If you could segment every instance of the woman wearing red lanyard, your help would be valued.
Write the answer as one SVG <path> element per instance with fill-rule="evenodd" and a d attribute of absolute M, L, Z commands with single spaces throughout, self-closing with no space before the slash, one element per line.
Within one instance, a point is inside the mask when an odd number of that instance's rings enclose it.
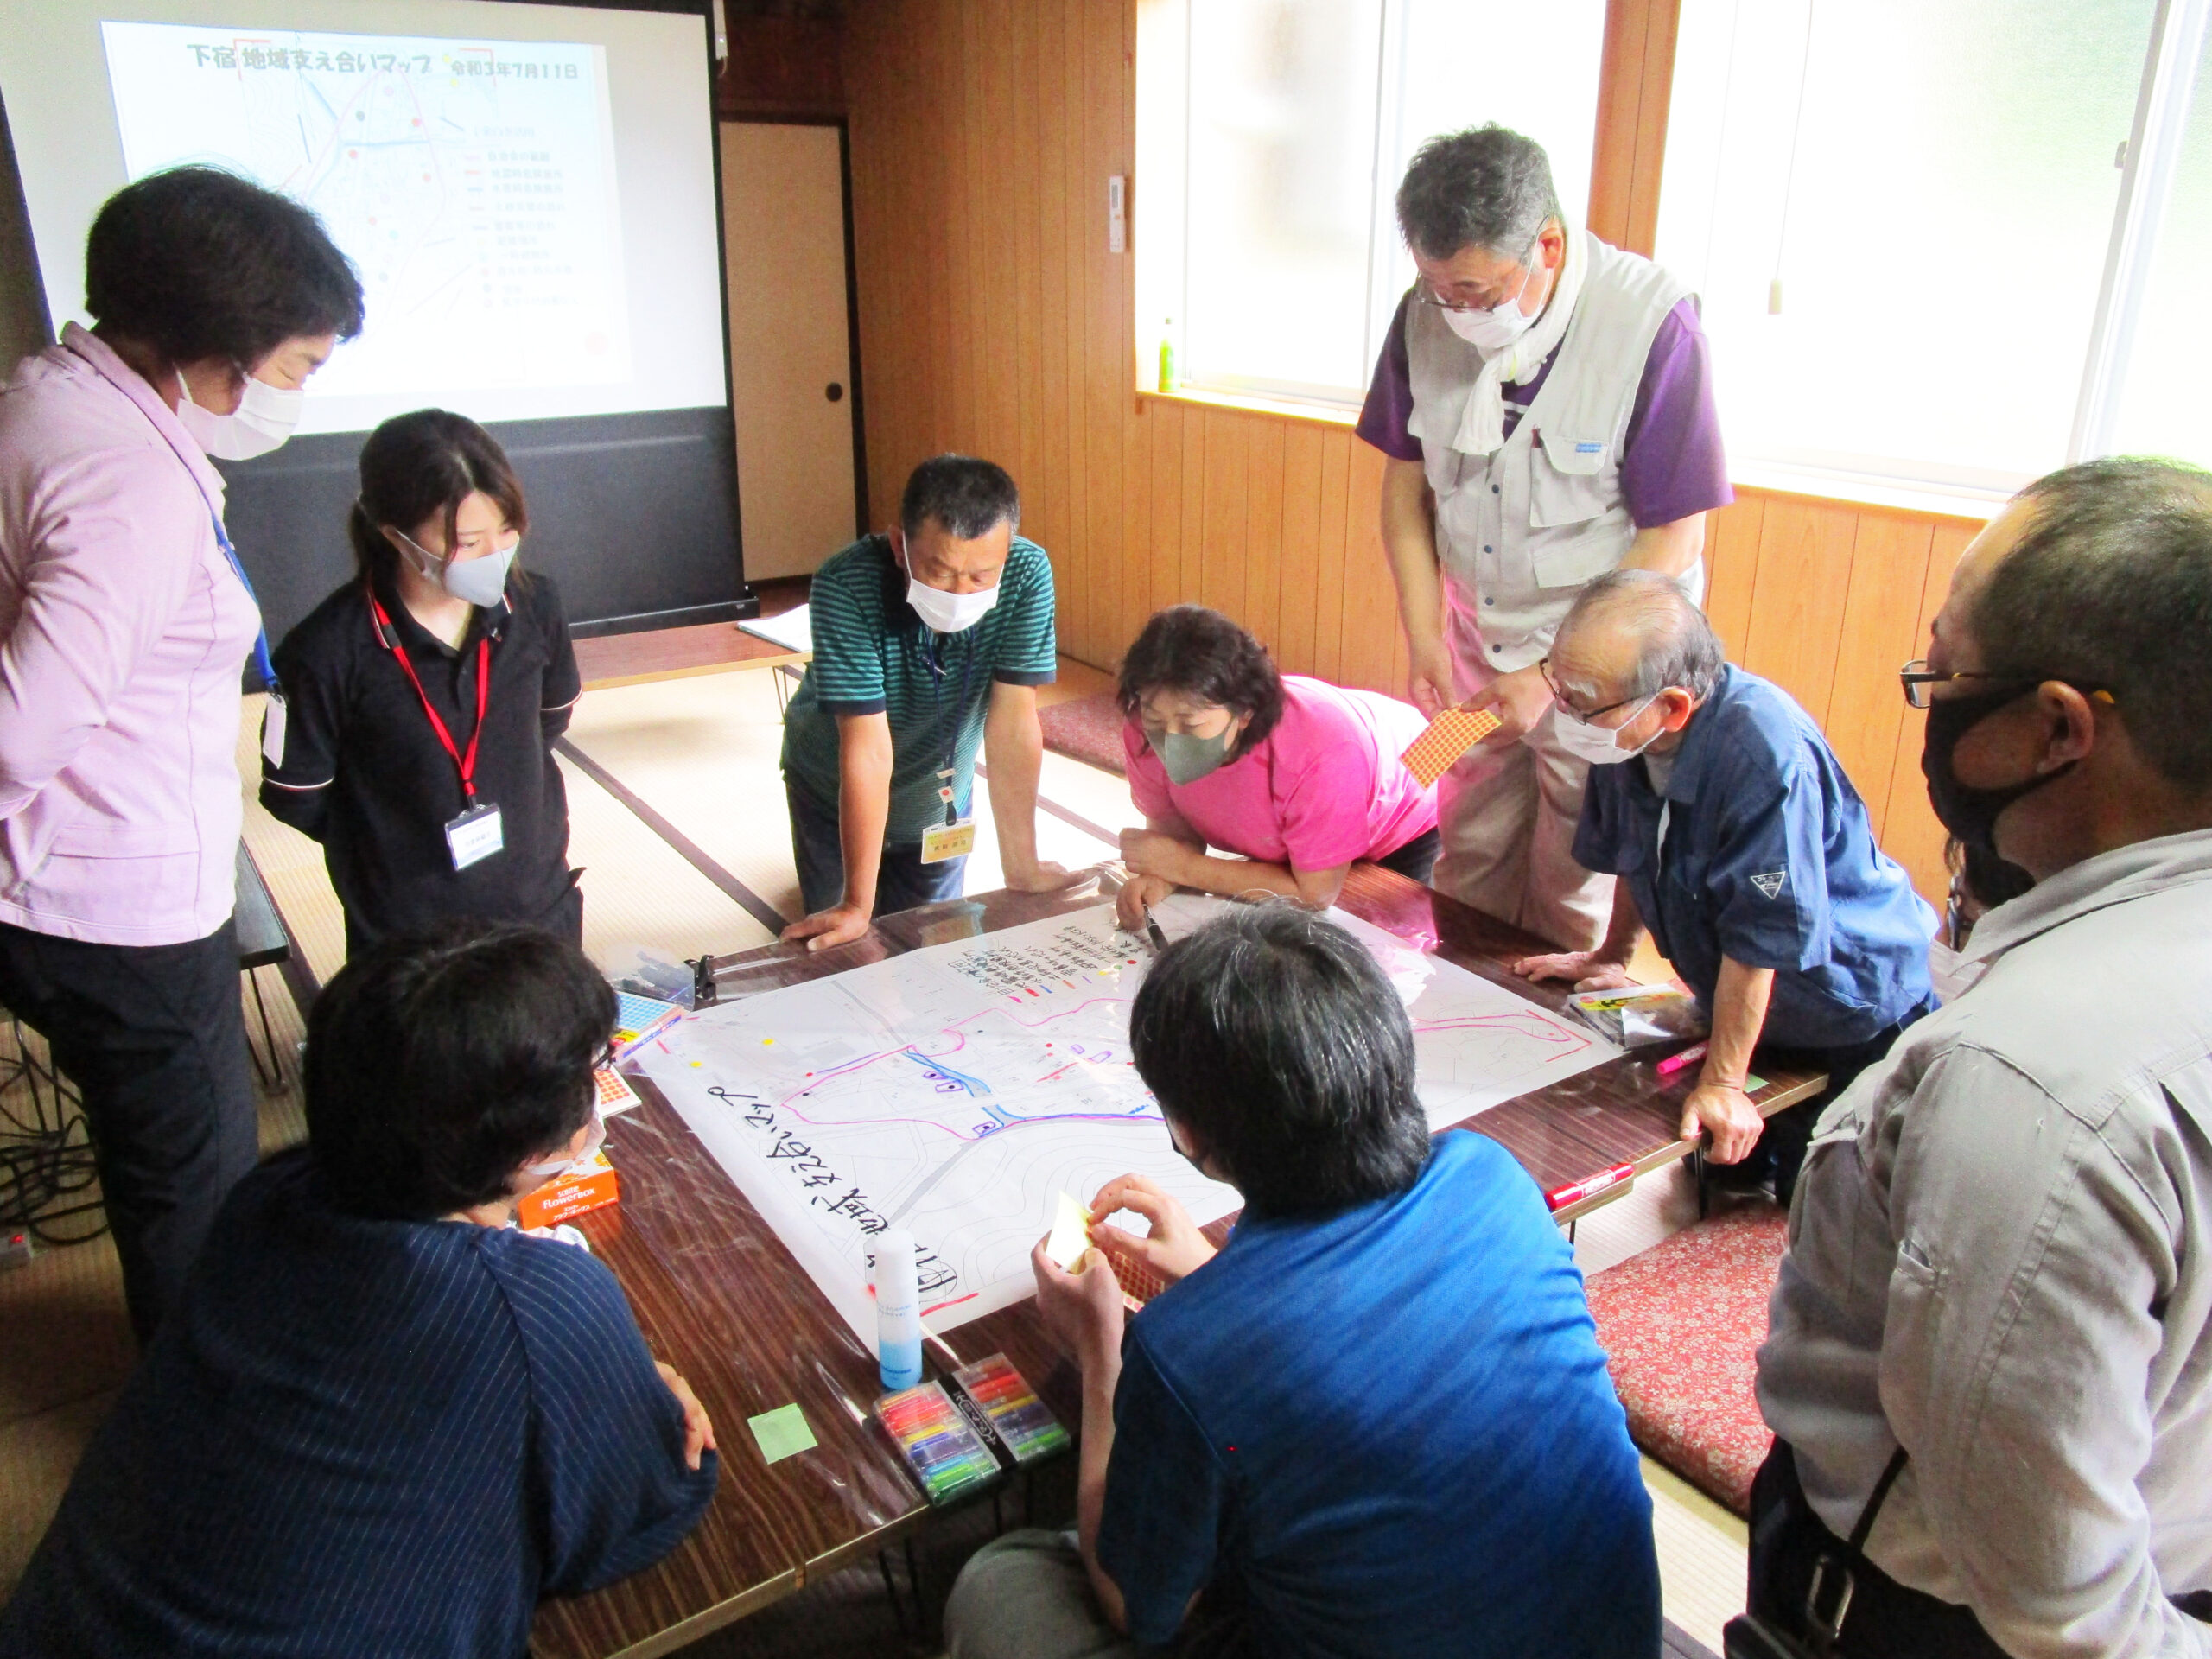
<path fill-rule="evenodd" d="M 237 763 L 241 664 L 266 662 L 257 612 L 220 524 L 225 482 L 208 459 L 245 460 L 281 445 L 297 419 L 304 381 L 364 321 L 359 282 L 311 212 L 229 174 L 188 167 L 151 175 L 119 191 L 99 213 L 86 243 L 86 301 L 96 327 L 66 326 L 59 343 L 22 364 L 0 399 L 0 1004 L 45 1036 L 55 1062 L 81 1091 L 133 1325 L 143 1344 L 175 1298 L 230 1185 L 252 1168 L 257 1148 L 232 912 L 241 804 Z"/>
<path fill-rule="evenodd" d="M 477 423 L 435 409 L 391 419 L 370 435 L 360 455 L 360 491 L 348 525 L 359 572 L 288 633 L 276 655 L 289 709 L 279 760 L 264 756 L 261 800 L 274 815 L 318 841 L 345 914 L 349 956 L 385 937 L 455 915 L 533 924 L 580 944 L 582 899 L 568 863 L 565 788 L 550 750 L 582 688 L 557 591 L 514 563 L 527 518 L 521 486 L 499 444 Z"/>

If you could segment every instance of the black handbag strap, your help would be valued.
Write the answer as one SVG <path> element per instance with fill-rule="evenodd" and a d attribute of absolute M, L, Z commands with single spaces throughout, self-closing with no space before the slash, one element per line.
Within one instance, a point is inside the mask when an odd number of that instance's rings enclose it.
<path fill-rule="evenodd" d="M 1861 1555 L 1879 1510 L 1908 1459 L 1908 1452 L 1901 1445 L 1894 1452 L 1875 1485 L 1847 1541 L 1847 1546 L 1854 1557 Z"/>
<path fill-rule="evenodd" d="M 1842 1558 L 1824 1550 L 1815 1560 L 1807 1592 L 1805 1612 L 1807 1631 L 1814 1654 L 1820 1656 L 1833 1655 L 1855 1591 L 1855 1567 L 1871 1566 L 1862 1552 L 1879 1510 L 1907 1460 L 1907 1452 L 1900 1446 L 1891 1457 L 1873 1489 L 1845 1546 Z M 1832 1608 L 1824 1611 L 1821 1603 L 1831 1570 L 1837 1570 L 1840 1585 Z"/>

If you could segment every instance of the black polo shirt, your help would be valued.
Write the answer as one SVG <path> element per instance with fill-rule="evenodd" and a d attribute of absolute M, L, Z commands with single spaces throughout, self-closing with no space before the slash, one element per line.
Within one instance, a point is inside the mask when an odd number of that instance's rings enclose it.
<path fill-rule="evenodd" d="M 458 766 L 435 734 L 414 685 L 377 632 L 359 577 L 336 590 L 287 634 L 275 655 L 289 709 L 282 766 L 264 764 L 260 800 L 274 816 L 322 843 L 330 880 L 346 913 L 350 949 L 433 920 L 458 916 L 557 925 L 573 880 L 567 862 L 568 819 L 563 780 L 550 753 L 582 688 L 556 588 L 545 575 L 511 575 L 504 606 L 474 611 L 467 636 L 457 651 L 424 630 L 385 584 L 377 591 L 427 696 L 463 754 L 475 725 L 479 639 L 491 639 L 489 698 L 475 766 L 476 799 L 501 810 L 504 849 L 456 872 L 443 829 L 466 805 Z"/>

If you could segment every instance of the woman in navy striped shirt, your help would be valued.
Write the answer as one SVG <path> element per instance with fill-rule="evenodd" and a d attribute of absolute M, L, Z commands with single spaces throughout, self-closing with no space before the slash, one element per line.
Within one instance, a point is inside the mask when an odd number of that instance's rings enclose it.
<path fill-rule="evenodd" d="M 392 939 L 353 962 L 326 989 L 311 1013 L 305 1073 L 309 1145 L 264 1164 L 230 1196 L 182 1299 L 92 1444 L 0 1626 L 0 1656 L 522 1656 L 539 1598 L 592 1589 L 657 1560 L 696 1523 L 717 1482 L 711 1425 L 680 1376 L 652 1360 L 614 1276 L 584 1250 L 509 1227 L 513 1200 L 589 1150 L 596 1130 L 592 1074 L 613 1025 L 614 997 L 580 952 L 536 929 L 461 923 Z"/>

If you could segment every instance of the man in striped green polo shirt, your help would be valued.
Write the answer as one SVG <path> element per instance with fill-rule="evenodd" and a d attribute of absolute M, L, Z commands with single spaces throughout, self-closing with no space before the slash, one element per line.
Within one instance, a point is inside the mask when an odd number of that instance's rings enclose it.
<path fill-rule="evenodd" d="M 990 798 L 1006 885 L 1019 891 L 1050 891 L 1071 883 L 1070 873 L 1036 856 L 1034 815 L 1043 747 L 1034 689 L 1056 678 L 1053 581 L 1045 550 L 1018 535 L 1020 498 L 1010 475 L 988 461 L 948 454 L 923 462 L 907 480 L 897 529 L 864 537 L 828 559 L 813 579 L 810 598 L 813 661 L 787 711 L 782 760 L 805 917 L 782 934 L 818 950 L 861 937 L 873 916 L 961 895 L 978 743 L 990 763 Z"/>

